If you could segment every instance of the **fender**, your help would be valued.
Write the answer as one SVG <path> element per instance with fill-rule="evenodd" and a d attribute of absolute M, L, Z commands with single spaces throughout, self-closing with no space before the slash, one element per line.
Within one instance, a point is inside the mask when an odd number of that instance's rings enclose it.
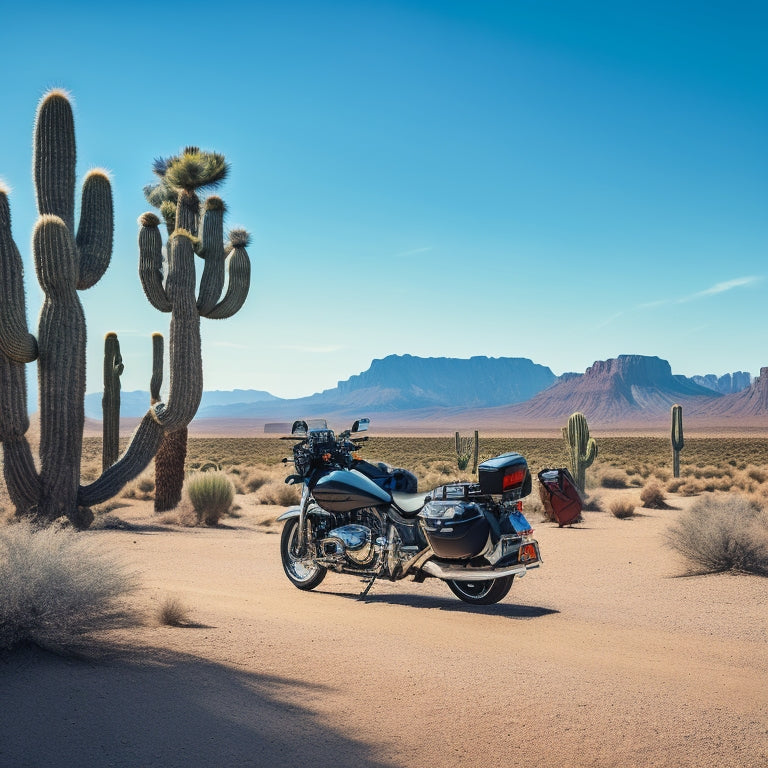
<path fill-rule="evenodd" d="M 282 521 L 300 516 L 301 512 L 301 506 L 295 506 L 289 508 L 275 519 L 278 521 Z"/>

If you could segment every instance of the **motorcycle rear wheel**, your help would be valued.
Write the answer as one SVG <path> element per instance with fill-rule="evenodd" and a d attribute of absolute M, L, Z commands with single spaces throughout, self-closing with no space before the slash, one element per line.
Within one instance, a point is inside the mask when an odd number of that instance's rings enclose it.
<path fill-rule="evenodd" d="M 286 521 L 282 531 L 280 544 L 281 558 L 284 571 L 289 580 L 299 589 L 308 591 L 317 587 L 323 580 L 327 573 L 327 569 L 317 564 L 311 556 L 300 557 L 296 552 L 296 546 L 298 535 L 298 518 L 291 518 Z"/>
<path fill-rule="evenodd" d="M 476 605 L 488 605 L 496 603 L 503 599 L 509 593 L 515 576 L 511 575 L 491 580 L 479 581 L 468 581 L 448 580 L 447 583 L 452 592 L 464 602 Z"/>

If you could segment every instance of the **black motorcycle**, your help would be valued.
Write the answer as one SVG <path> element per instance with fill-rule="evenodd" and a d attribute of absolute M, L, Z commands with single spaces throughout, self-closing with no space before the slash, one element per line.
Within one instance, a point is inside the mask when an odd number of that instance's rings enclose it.
<path fill-rule="evenodd" d="M 287 510 L 277 519 L 285 522 L 281 537 L 281 560 L 288 579 L 299 589 L 312 590 L 322 582 L 329 570 L 363 577 L 369 582 L 360 597 L 365 596 L 377 578 L 384 577 L 394 581 L 410 576 L 418 584 L 430 576 L 445 581 L 456 596 L 468 603 L 485 605 L 498 602 L 507 595 L 515 578 L 540 565 L 539 545 L 522 511 L 522 498 L 531 492 L 532 480 L 525 458 L 516 452 L 504 454 L 479 464 L 477 483 L 458 482 L 443 485 L 428 492 L 416 492 L 416 477 L 406 470 L 361 460 L 356 452 L 367 437 L 354 436 L 368 428 L 369 419 L 361 419 L 336 436 L 321 419 L 310 426 L 304 421 L 295 421 L 289 439 L 297 440 L 292 450 L 295 473 L 286 478 L 286 483 L 303 485 L 300 505 Z"/>

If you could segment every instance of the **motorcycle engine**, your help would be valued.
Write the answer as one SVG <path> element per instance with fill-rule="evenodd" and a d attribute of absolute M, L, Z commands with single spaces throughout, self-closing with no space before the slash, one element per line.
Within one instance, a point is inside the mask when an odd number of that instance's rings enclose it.
<path fill-rule="evenodd" d="M 357 524 L 349 524 L 331 530 L 321 543 L 324 554 L 334 556 L 344 555 L 353 565 L 368 565 L 373 559 L 375 552 L 373 537 L 370 528 Z"/>

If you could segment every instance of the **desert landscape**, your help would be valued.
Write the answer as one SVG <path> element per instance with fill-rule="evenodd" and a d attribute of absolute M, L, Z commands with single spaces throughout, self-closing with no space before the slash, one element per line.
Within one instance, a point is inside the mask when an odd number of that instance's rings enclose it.
<path fill-rule="evenodd" d="M 0 664 L 0 765 L 12 768 L 47 766 L 296 766 L 506 766 L 522 760 L 546 767 L 764 766 L 768 758 L 768 623 L 764 577 L 730 572 L 689 575 L 690 565 L 666 540 L 669 530 L 704 491 L 705 485 L 665 494 L 669 509 L 643 509 L 638 494 L 648 480 L 669 478 L 668 440 L 606 438 L 589 484 L 594 506 L 576 526 L 563 528 L 543 519 L 535 492 L 527 500 L 527 511 L 541 546 L 543 565 L 515 582 L 509 596 L 496 606 L 476 607 L 460 603 L 442 582 L 378 581 L 364 600 L 357 599 L 364 584 L 353 577 L 332 574 L 312 593 L 296 590 L 281 571 L 277 517 L 285 506 L 260 502 L 282 471 L 259 461 L 280 455 L 278 440 L 190 440 L 190 465 L 213 455 L 240 485 L 232 514 L 213 527 L 180 525 L 180 514 L 154 515 L 149 481 L 131 488 L 97 516 L 96 529 L 78 534 L 136 575 L 136 588 L 125 600 L 135 614 L 131 624 L 87 637 L 65 655 L 30 646 L 4 655 Z M 747 457 L 762 463 L 766 440 L 731 441 L 719 469 L 711 461 L 725 450 L 722 440 L 709 438 L 688 444 L 681 474 L 689 483 L 749 484 L 760 495 L 765 477 Z M 405 464 L 420 452 L 419 479 L 428 482 L 450 472 L 450 439 L 380 438 L 370 449 Z M 562 440 L 552 439 L 524 444 L 533 471 L 557 458 Z M 180 626 L 164 625 L 158 615 L 169 599 L 183 606 Z M 621 520 L 608 511 L 616 500 L 627 500 L 635 514 Z M 262 466 L 261 487 L 253 493 L 246 486 L 253 465 Z"/>

